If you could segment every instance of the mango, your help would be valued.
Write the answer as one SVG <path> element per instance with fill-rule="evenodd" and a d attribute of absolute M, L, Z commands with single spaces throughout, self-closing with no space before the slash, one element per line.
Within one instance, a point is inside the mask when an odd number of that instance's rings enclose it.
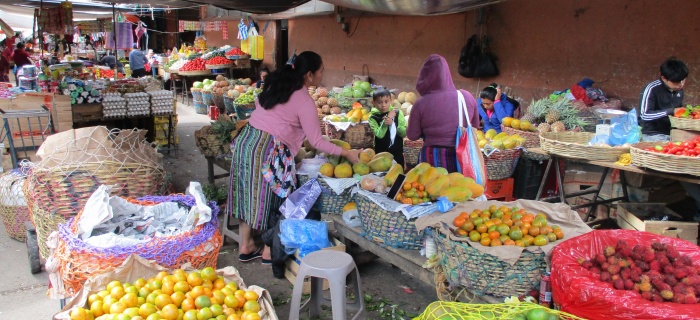
<path fill-rule="evenodd" d="M 450 184 L 451 186 L 456 180 L 460 179 L 464 179 L 465 178 L 461 173 L 457 172 L 452 172 L 454 173 L 449 173 L 448 176 Z"/>
<path fill-rule="evenodd" d="M 417 183 L 427 186 L 428 184 L 439 176 L 437 169 L 434 167 L 430 167 L 422 174 L 420 176 Z"/>
<path fill-rule="evenodd" d="M 345 150 L 350 150 L 351 148 L 350 144 L 348 142 L 336 139 L 333 139 L 329 141 Z"/>
<path fill-rule="evenodd" d="M 352 166 L 353 172 L 359 175 L 365 175 L 370 173 L 370 168 L 367 164 L 362 162 L 358 162 Z"/>
<path fill-rule="evenodd" d="M 325 163 L 323 164 L 322 164 L 319 170 L 319 173 L 324 176 L 330 177 L 334 177 L 334 166 L 330 163 Z"/>
<path fill-rule="evenodd" d="M 386 181 L 387 186 L 392 186 L 396 180 L 398 176 L 398 175 L 403 173 L 403 168 L 401 165 L 397 164 L 393 164 L 386 175 L 384 177 L 385 183 Z"/>
<path fill-rule="evenodd" d="M 430 182 L 425 188 L 425 190 L 432 199 L 437 199 L 438 195 L 439 196 L 443 189 L 449 187 L 449 179 L 446 175 L 442 175 Z"/>
<path fill-rule="evenodd" d="M 449 201 L 456 202 L 463 202 L 471 198 L 472 194 L 470 189 L 459 186 L 451 186 L 446 188 L 441 191 L 439 195 L 440 197 L 445 196 Z"/>
<path fill-rule="evenodd" d="M 387 152 L 382 152 L 377 154 L 371 159 L 374 160 L 375 160 L 379 158 L 388 158 L 390 162 L 392 161 L 394 157 L 391 153 Z"/>
<path fill-rule="evenodd" d="M 352 177 L 353 173 L 352 167 L 348 164 L 344 163 L 335 167 L 334 172 L 334 176 L 337 178 L 348 178 Z"/>
<path fill-rule="evenodd" d="M 503 140 L 508 137 L 508 134 L 505 132 L 501 132 L 492 138 L 492 140 Z"/>
<path fill-rule="evenodd" d="M 386 157 L 380 157 L 374 159 L 368 163 L 371 172 L 382 172 L 386 171 L 390 169 L 392 165 L 392 159 L 390 159 Z"/>
<path fill-rule="evenodd" d="M 436 168 L 439 174 L 442 175 L 448 175 L 448 172 L 446 168 L 440 167 L 438 167 Z"/>

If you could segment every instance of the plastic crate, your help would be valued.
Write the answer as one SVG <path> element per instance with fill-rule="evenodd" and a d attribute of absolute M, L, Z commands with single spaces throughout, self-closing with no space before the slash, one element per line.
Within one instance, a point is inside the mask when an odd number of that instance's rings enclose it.
<path fill-rule="evenodd" d="M 508 179 L 496 180 L 489 180 L 486 185 L 485 195 L 488 200 L 513 201 L 513 194 L 514 178 L 506 178 Z"/>
<path fill-rule="evenodd" d="M 534 200 L 536 197 L 547 164 L 549 160 L 537 160 L 522 156 L 517 165 L 513 175 L 514 183 L 513 197 L 520 199 L 525 199 Z"/>

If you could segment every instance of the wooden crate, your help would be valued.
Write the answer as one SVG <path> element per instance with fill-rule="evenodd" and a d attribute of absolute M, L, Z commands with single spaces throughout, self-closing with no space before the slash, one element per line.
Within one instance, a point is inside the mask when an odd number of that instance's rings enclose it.
<path fill-rule="evenodd" d="M 285 277 L 294 285 L 296 281 L 296 277 L 300 267 L 301 259 L 299 256 L 298 249 L 285 263 Z M 346 246 L 339 240 L 330 236 L 329 239 L 333 245 L 332 247 L 325 248 L 321 250 L 331 250 L 345 252 Z M 303 294 L 310 294 L 310 279 L 305 279 L 303 287 Z M 323 290 L 327 290 L 329 287 L 328 281 L 324 279 L 323 282 Z"/>
<path fill-rule="evenodd" d="M 102 104 L 96 103 L 91 104 L 80 104 L 72 105 L 73 122 L 79 122 L 98 121 L 102 119 Z"/>
<path fill-rule="evenodd" d="M 619 203 L 617 210 L 617 222 L 620 227 L 624 229 L 643 231 L 652 233 L 686 240 L 696 244 L 698 243 L 698 222 L 669 221 L 661 221 L 645 220 L 647 218 L 660 213 L 677 217 L 682 219 L 682 216 L 667 208 L 665 203 Z"/>

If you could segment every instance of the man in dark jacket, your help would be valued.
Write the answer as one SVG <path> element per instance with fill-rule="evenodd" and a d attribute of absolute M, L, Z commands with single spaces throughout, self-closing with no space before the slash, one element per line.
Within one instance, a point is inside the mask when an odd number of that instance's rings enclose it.
<path fill-rule="evenodd" d="M 670 136 L 670 122 L 668 116 L 673 114 L 674 109 L 682 106 L 684 94 L 683 89 L 685 80 L 688 76 L 689 72 L 686 64 L 681 61 L 674 58 L 669 58 L 660 67 L 660 79 L 654 81 L 648 84 L 642 93 L 639 110 L 639 121 L 642 127 L 643 141 L 668 141 Z"/>

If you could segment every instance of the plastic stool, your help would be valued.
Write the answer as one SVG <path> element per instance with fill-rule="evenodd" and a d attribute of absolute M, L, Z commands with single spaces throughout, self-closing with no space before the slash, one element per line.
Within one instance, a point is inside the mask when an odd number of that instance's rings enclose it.
<path fill-rule="evenodd" d="M 319 317 L 321 303 L 325 300 L 322 295 L 323 287 L 323 279 L 327 279 L 330 287 L 332 315 L 334 320 L 347 320 L 346 309 L 346 278 L 349 274 L 355 297 L 355 302 L 348 305 L 357 312 L 353 319 L 365 319 L 365 312 L 359 272 L 351 256 L 344 252 L 328 250 L 321 250 L 310 253 L 303 258 L 296 279 L 294 286 L 289 317 L 290 320 L 298 320 L 300 312 L 307 307 L 311 310 L 311 317 Z M 304 305 L 300 306 L 305 276 L 310 276 L 311 291 L 310 298 Z"/>

